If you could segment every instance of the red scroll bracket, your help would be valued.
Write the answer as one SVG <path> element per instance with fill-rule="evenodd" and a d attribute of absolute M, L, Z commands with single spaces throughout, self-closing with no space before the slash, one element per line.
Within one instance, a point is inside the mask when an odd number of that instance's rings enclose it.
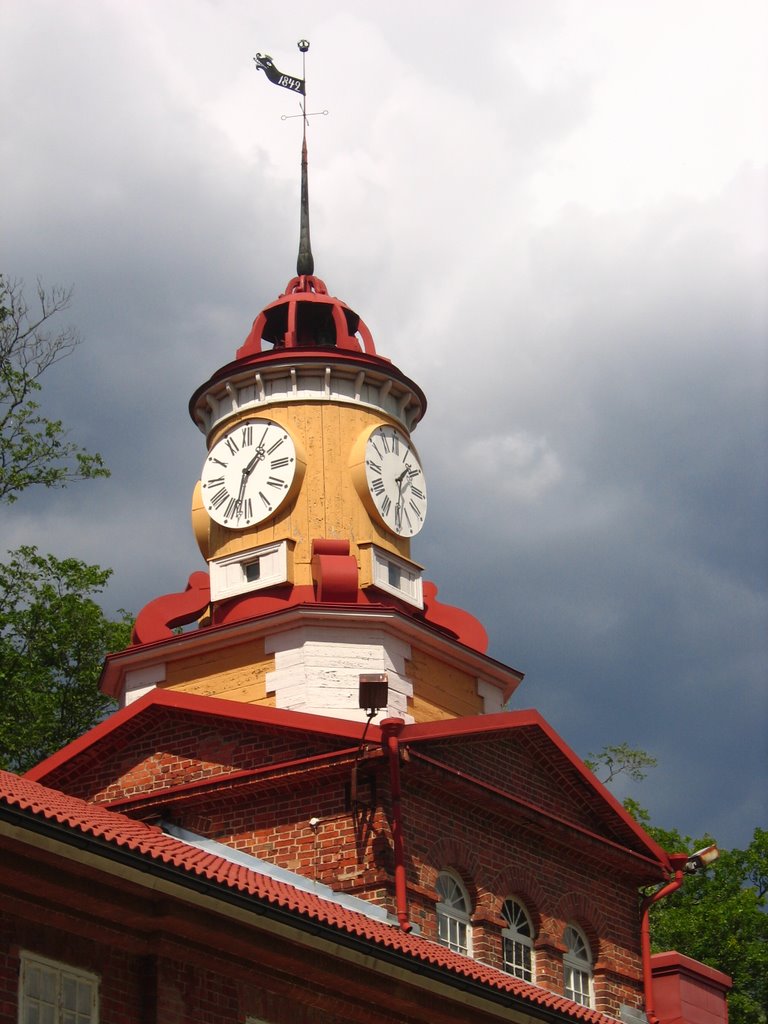
<path fill-rule="evenodd" d="M 198 571 L 191 574 L 184 592 L 164 595 L 149 602 L 140 612 L 133 627 L 132 640 L 133 644 L 145 644 L 171 638 L 175 628 L 186 625 L 199 619 L 210 603 L 210 582 L 208 574 L 202 571 Z"/>

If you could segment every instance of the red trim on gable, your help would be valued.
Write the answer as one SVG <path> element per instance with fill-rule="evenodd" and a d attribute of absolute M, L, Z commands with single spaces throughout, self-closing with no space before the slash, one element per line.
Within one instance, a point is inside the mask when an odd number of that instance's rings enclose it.
<path fill-rule="evenodd" d="M 127 707 L 119 710 L 95 727 L 25 773 L 24 777 L 35 782 L 42 782 L 57 769 L 106 739 L 138 715 L 150 713 L 153 708 L 167 708 L 248 723 L 260 724 L 277 728 L 307 732 L 359 742 L 362 732 L 363 723 L 257 705 L 245 704 L 225 699 L 197 695 L 175 690 L 155 688 Z M 371 725 L 368 734 L 373 742 L 380 742 L 381 737 L 379 727 Z"/>
<path fill-rule="evenodd" d="M 660 864 L 665 872 L 672 872 L 668 855 L 642 828 L 542 716 L 534 709 L 528 709 L 425 723 L 417 723 L 405 726 L 400 736 L 400 743 L 415 743 L 458 738 L 525 727 L 533 727 L 541 730 L 581 777 L 583 782 L 596 791 L 602 799 L 631 831 L 637 839 L 649 852 L 652 859 Z"/>
<path fill-rule="evenodd" d="M 58 769 L 105 741 L 139 715 L 152 713 L 154 709 L 170 709 L 246 723 L 337 738 L 357 743 L 361 739 L 363 723 L 259 705 L 244 704 L 225 699 L 196 695 L 181 691 L 156 688 L 126 708 L 120 710 L 94 728 L 27 772 L 24 778 L 42 783 Z M 456 740 L 467 737 L 528 727 L 540 730 L 580 776 L 584 784 L 592 789 L 630 831 L 652 860 L 658 863 L 664 871 L 672 871 L 666 852 L 652 840 L 536 710 L 528 709 L 406 725 L 398 737 L 401 745 L 416 745 L 441 740 Z M 372 723 L 366 736 L 370 743 L 381 744 L 382 736 L 380 728 Z"/>

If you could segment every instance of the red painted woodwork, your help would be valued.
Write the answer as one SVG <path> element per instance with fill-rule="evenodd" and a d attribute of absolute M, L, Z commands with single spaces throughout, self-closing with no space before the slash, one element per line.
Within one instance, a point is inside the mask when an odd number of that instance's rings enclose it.
<path fill-rule="evenodd" d="M 133 644 L 147 644 L 172 637 L 174 628 L 186 625 L 197 620 L 210 604 L 210 581 L 207 572 L 198 571 L 191 574 L 184 592 L 163 595 L 146 604 L 137 617 L 133 628 L 132 639 Z"/>
<path fill-rule="evenodd" d="M 317 590 L 317 601 L 322 602 L 338 602 L 351 603 L 357 600 L 358 592 L 358 571 L 356 558 L 349 553 L 350 545 L 348 540 L 314 539 L 312 545 L 312 574 Z"/>
<path fill-rule="evenodd" d="M 732 983 L 728 976 L 717 970 L 674 951 L 654 954 L 650 957 L 656 1018 L 663 1024 L 727 1024 L 728 1016 L 726 997 Z"/>
<path fill-rule="evenodd" d="M 287 285 L 283 294 L 260 313 L 243 345 L 237 352 L 237 359 L 262 353 L 264 341 L 278 349 L 318 347 L 318 330 L 326 340 L 319 342 L 324 347 L 364 352 L 374 356 L 376 352 L 370 331 L 358 315 L 339 299 L 329 296 L 325 283 L 313 275 L 304 275 L 293 278 Z"/>

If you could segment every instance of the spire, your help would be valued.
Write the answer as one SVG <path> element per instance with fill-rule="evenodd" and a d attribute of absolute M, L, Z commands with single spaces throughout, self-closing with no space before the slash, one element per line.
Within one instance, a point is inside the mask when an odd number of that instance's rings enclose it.
<path fill-rule="evenodd" d="M 301 115 L 282 115 L 283 120 L 295 116 L 301 116 L 303 121 L 300 217 L 299 249 L 297 261 L 297 273 L 299 277 L 313 276 L 314 270 L 314 262 L 311 249 L 309 219 L 308 180 L 308 165 L 306 131 L 309 117 L 306 102 L 306 70 L 305 57 L 310 45 L 309 40 L 301 39 L 297 44 L 302 56 L 302 78 L 298 79 L 282 73 L 276 68 L 270 55 L 258 53 L 254 59 L 257 69 L 264 71 L 268 79 L 274 84 L 299 94 L 303 98 L 300 102 Z M 328 114 L 327 110 L 313 113 Z"/>
<path fill-rule="evenodd" d="M 299 276 L 310 275 L 314 274 L 314 262 L 311 249 L 309 215 L 308 184 L 308 159 L 307 154 L 306 131 L 307 117 L 304 111 L 304 128 L 302 146 L 301 175 L 300 223 L 299 242 L 299 248 L 297 260 L 297 272 Z M 307 48 L 309 44 L 303 40 L 299 45 L 306 43 Z"/>

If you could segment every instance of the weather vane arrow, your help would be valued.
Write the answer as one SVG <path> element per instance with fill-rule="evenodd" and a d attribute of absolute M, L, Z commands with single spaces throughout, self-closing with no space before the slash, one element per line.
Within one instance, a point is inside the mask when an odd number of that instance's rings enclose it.
<path fill-rule="evenodd" d="M 296 78 L 282 73 L 275 66 L 270 55 L 257 53 L 254 59 L 257 69 L 264 71 L 270 82 L 299 94 L 305 98 L 300 103 L 301 115 L 283 115 L 283 120 L 293 116 L 301 116 L 303 120 L 303 130 L 301 176 L 301 200 L 299 249 L 297 261 L 297 272 L 299 276 L 312 275 L 314 271 L 314 261 L 311 249 L 309 221 L 308 176 L 308 165 L 306 135 L 308 117 L 314 115 L 306 111 L 306 53 L 311 45 L 307 39 L 300 39 L 297 45 L 302 55 L 302 78 Z M 327 110 L 313 113 L 328 114 Z"/>
<path fill-rule="evenodd" d="M 254 59 L 257 69 L 264 71 L 270 82 L 295 92 L 305 95 L 305 80 L 296 78 L 282 73 L 277 69 L 270 55 L 257 53 Z M 309 42 L 302 39 L 298 45 L 304 54 L 309 47 Z M 306 46 L 303 50 L 302 45 Z"/>

